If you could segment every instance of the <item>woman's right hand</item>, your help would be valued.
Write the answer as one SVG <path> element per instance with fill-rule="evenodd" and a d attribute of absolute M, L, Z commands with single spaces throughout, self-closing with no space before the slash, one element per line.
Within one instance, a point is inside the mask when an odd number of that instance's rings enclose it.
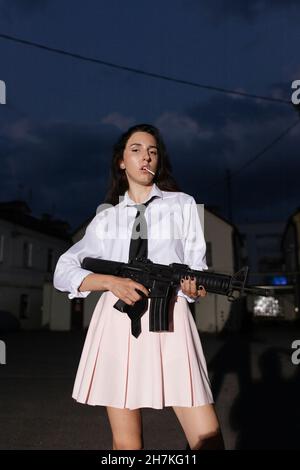
<path fill-rule="evenodd" d="M 109 290 L 117 297 L 129 305 L 134 305 L 134 303 L 143 297 L 135 290 L 137 289 L 144 293 L 147 296 L 149 296 L 149 291 L 141 284 L 129 278 L 124 278 L 117 276 L 109 276 L 111 277 L 109 285 Z"/>

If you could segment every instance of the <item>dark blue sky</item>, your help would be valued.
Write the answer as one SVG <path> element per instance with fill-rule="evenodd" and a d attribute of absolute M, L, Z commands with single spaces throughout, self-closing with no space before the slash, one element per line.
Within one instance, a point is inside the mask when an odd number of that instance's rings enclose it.
<path fill-rule="evenodd" d="M 300 126 L 296 127 L 267 152 L 246 168 L 239 170 L 299 118 L 292 106 L 236 96 L 163 80 L 76 59 L 0 38 L 0 79 L 5 80 L 7 88 L 7 105 L 0 105 L 0 200 L 14 199 L 22 195 L 29 201 L 35 215 L 53 211 L 55 216 L 69 221 L 73 228 L 95 212 L 105 193 L 112 146 L 122 131 L 139 122 L 151 122 L 162 130 L 171 158 L 175 175 L 183 190 L 205 204 L 219 206 L 222 214 L 227 216 L 226 168 L 232 171 L 232 194 L 234 222 L 283 221 L 299 206 L 300 142 Z M 120 65 L 202 84 L 290 100 L 292 80 L 300 79 L 299 47 L 300 41 L 300 3 L 295 0 L 255 0 L 155 1 L 151 3 L 138 1 L 116 1 L 0 0 L 0 34 L 5 34 Z"/>

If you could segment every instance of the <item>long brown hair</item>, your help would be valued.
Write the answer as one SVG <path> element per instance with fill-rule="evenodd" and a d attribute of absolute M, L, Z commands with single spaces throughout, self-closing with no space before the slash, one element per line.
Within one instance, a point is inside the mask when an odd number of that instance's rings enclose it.
<path fill-rule="evenodd" d="M 119 203 L 119 196 L 124 194 L 129 187 L 127 177 L 124 170 L 121 169 L 119 165 L 121 160 L 123 159 L 123 153 L 127 143 L 131 135 L 136 132 L 146 132 L 150 134 L 155 138 L 158 151 L 158 165 L 156 174 L 153 181 L 161 190 L 173 192 L 181 191 L 172 174 L 172 168 L 165 145 L 159 130 L 155 126 L 148 124 L 139 124 L 129 128 L 126 132 L 122 134 L 116 143 L 113 148 L 113 154 L 111 163 L 110 178 L 108 189 L 105 198 L 105 203 L 115 205 Z"/>

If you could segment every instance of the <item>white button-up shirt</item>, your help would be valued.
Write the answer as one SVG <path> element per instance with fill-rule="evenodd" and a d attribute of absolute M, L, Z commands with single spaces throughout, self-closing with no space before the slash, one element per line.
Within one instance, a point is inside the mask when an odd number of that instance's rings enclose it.
<path fill-rule="evenodd" d="M 161 191 L 156 184 L 153 184 L 151 191 L 144 203 L 154 196 L 156 196 L 148 205 L 144 214 L 147 222 L 148 242 L 148 258 L 155 263 L 164 264 L 179 263 L 186 264 L 191 268 L 197 270 L 207 269 L 205 257 L 206 247 L 202 228 L 196 202 L 193 197 L 185 193 Z M 77 291 L 83 280 L 91 271 L 81 268 L 81 263 L 85 257 L 92 257 L 128 263 L 129 249 L 134 221 L 137 213 L 136 203 L 131 199 L 127 190 L 120 203 L 114 206 L 102 204 L 97 210 L 96 214 L 87 227 L 84 237 L 68 249 L 58 260 L 54 274 L 53 284 L 56 289 L 69 293 L 69 299 L 77 297 L 86 297 L 91 291 L 82 292 Z M 190 303 L 195 301 L 183 293 L 178 285 L 177 295 L 185 297 Z"/>

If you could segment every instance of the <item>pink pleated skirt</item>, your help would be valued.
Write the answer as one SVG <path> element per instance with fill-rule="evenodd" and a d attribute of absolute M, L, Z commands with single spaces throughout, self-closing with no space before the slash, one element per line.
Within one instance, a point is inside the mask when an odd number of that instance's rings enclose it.
<path fill-rule="evenodd" d="M 149 301 L 147 310 L 141 320 L 142 333 L 136 339 L 131 333 L 131 323 L 127 314 L 118 311 L 113 306 L 118 298 L 108 290 L 102 294 L 94 310 L 83 349 L 75 381 L 72 397 L 78 402 L 86 404 L 132 409 L 143 408 L 151 408 L 160 409 L 171 406 L 193 407 L 213 403 L 210 382 L 208 376 L 206 363 L 197 329 L 187 301 L 184 297 L 178 296 L 171 310 L 170 327 L 172 331 L 164 332 L 149 332 Z"/>

